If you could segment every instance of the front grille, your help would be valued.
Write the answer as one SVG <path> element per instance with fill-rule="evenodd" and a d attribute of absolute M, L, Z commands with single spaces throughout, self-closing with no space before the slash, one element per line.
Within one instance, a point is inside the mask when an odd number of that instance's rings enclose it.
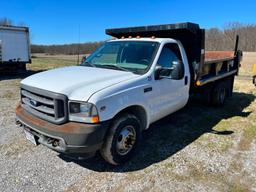
<path fill-rule="evenodd" d="M 68 117 L 67 108 L 67 97 L 64 95 L 43 90 L 36 88 L 23 85 L 21 87 L 21 103 L 23 108 L 30 113 L 40 118 L 51 122 L 56 124 L 60 124 L 66 122 Z"/>

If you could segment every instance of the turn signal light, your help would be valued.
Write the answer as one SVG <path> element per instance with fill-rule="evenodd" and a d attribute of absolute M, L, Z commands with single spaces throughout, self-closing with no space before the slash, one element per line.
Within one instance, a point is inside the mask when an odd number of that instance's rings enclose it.
<path fill-rule="evenodd" d="M 91 119 L 92 123 L 98 123 L 99 121 L 99 117 L 97 116 L 93 116 Z"/>

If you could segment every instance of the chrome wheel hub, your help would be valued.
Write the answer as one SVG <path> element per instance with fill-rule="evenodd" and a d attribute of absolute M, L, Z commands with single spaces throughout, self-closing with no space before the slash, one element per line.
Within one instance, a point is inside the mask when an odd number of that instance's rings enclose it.
<path fill-rule="evenodd" d="M 136 134 L 135 130 L 133 126 L 130 125 L 125 127 L 120 131 L 118 138 L 117 137 L 117 142 L 116 147 L 118 154 L 123 155 L 125 155 L 130 152 L 134 145 L 136 140 Z"/>

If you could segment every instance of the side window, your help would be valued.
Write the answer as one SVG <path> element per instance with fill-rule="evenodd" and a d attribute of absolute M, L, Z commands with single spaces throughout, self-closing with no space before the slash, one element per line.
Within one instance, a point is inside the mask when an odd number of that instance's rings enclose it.
<path fill-rule="evenodd" d="M 175 80 L 182 79 L 184 75 L 184 66 L 182 62 L 182 58 L 181 55 L 180 50 L 177 44 L 174 43 L 170 43 L 165 45 L 164 46 L 158 60 L 157 65 L 162 67 L 163 68 L 167 68 L 171 69 L 170 76 L 173 79 L 177 79 Z"/>

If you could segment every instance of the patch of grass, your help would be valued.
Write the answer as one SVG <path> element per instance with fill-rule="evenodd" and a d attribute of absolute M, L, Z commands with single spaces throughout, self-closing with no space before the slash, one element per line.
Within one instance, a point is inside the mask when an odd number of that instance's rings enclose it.
<path fill-rule="evenodd" d="M 246 127 L 243 134 L 239 144 L 239 149 L 243 151 L 249 150 L 252 142 L 256 139 L 256 127 L 255 125 L 251 125 L 253 126 Z"/>
<path fill-rule="evenodd" d="M 211 150 L 216 150 L 220 152 L 220 153 L 224 153 L 228 151 L 232 146 L 232 142 L 230 140 L 226 140 L 226 141 L 213 142 L 209 141 L 207 144 L 207 148 Z"/>
<path fill-rule="evenodd" d="M 42 70 L 46 70 L 55 68 L 67 66 L 76 65 L 76 61 L 74 60 L 70 60 L 59 58 L 41 58 L 37 57 L 39 58 L 33 58 L 32 60 L 32 64 L 28 65 L 27 65 L 29 70 L 38 71 Z"/>
<path fill-rule="evenodd" d="M 256 53 L 254 52 L 244 52 L 243 55 L 243 59 L 241 63 L 241 68 L 240 66 L 239 74 L 245 76 L 252 76 L 252 72 L 253 64 L 256 64 Z"/>
<path fill-rule="evenodd" d="M 251 127 L 245 130 L 245 136 L 248 138 L 256 139 L 256 126 L 251 126 Z"/>
<path fill-rule="evenodd" d="M 250 182 L 246 183 L 242 183 L 241 181 L 241 177 L 243 176 L 240 176 L 230 179 L 227 177 L 226 173 L 222 174 L 211 173 L 203 170 L 202 167 L 198 166 L 198 163 L 197 166 L 191 165 L 189 165 L 189 176 L 185 179 L 191 179 L 191 178 L 196 181 L 199 181 L 209 183 L 210 181 L 219 185 L 220 183 L 220 187 L 223 189 L 219 191 L 239 192 L 245 192 L 249 191 L 250 187 L 247 187 L 252 184 Z M 238 169 L 238 171 L 240 167 L 241 168 L 240 166 Z"/>
<path fill-rule="evenodd" d="M 17 138 L 8 143 L 4 144 L 0 144 L 0 151 L 1 155 L 4 155 L 9 157 L 12 156 L 22 153 L 27 150 L 31 149 L 33 146 L 33 145 L 29 143 L 30 142 L 25 139 L 25 135 L 24 138 Z"/>
<path fill-rule="evenodd" d="M 226 189 L 225 191 L 236 192 L 251 191 L 249 186 L 253 186 L 254 182 L 255 184 L 254 178 L 248 176 L 248 172 L 247 172 L 242 169 L 244 167 L 242 166 L 244 159 L 243 154 L 242 156 L 240 152 L 233 157 L 233 161 L 231 162 L 229 167 L 227 173 L 232 173 L 232 177 L 226 177 L 224 181 L 225 181 Z"/>
<path fill-rule="evenodd" d="M 234 182 L 232 182 L 232 183 L 228 185 L 228 190 L 226 191 L 235 192 L 246 192 L 250 191 L 248 186 L 243 185 L 238 181 Z"/>

